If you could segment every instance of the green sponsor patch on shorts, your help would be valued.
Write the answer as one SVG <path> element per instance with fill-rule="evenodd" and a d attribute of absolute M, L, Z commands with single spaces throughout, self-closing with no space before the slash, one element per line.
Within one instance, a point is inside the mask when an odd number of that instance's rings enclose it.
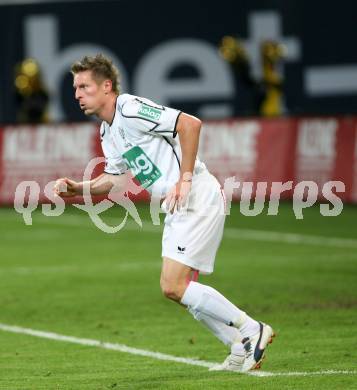
<path fill-rule="evenodd" d="M 156 120 L 157 122 L 160 118 L 162 113 L 162 110 L 147 105 L 143 103 L 140 107 L 138 111 L 138 115 L 147 119 Z"/>
<path fill-rule="evenodd" d="M 143 188 L 147 188 L 149 187 L 162 176 L 161 172 L 143 150 L 139 146 L 135 146 L 129 150 L 122 155 L 128 167 L 131 171 L 133 175 L 140 183 Z"/>

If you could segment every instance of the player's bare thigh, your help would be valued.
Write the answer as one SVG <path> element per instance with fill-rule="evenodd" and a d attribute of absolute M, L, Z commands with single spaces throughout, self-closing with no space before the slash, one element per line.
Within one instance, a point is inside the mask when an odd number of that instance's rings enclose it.
<path fill-rule="evenodd" d="M 195 270 L 188 266 L 172 259 L 163 256 L 163 261 L 161 273 L 160 283 L 163 294 L 168 298 L 173 300 L 177 302 L 180 302 L 190 280 L 192 280 L 193 276 L 196 272 Z"/>

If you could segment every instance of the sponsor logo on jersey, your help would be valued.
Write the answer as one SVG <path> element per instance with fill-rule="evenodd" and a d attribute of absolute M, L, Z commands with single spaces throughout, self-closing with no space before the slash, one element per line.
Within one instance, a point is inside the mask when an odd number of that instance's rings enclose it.
<path fill-rule="evenodd" d="M 123 154 L 124 161 L 125 161 L 127 166 L 131 171 L 133 175 L 140 183 L 143 188 L 148 188 L 157 180 L 162 176 L 161 172 L 156 166 L 146 153 L 138 146 L 134 146 Z"/>
<path fill-rule="evenodd" d="M 155 120 L 159 120 L 161 116 L 162 111 L 159 109 L 154 108 L 149 106 L 145 104 L 141 104 L 141 105 L 138 111 L 138 114 L 143 117 L 148 119 Z"/>

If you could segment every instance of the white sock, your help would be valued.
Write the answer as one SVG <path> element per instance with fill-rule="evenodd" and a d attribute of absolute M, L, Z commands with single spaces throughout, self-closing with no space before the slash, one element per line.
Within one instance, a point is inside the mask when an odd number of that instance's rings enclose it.
<path fill-rule="evenodd" d="M 238 329 L 234 327 L 228 326 L 224 323 L 213 318 L 203 313 L 193 309 L 189 308 L 190 313 L 192 314 L 195 319 L 199 321 L 203 324 L 223 343 L 228 346 L 232 346 L 232 344 L 240 342 L 242 338 Z M 243 346 L 244 345 L 240 343 Z"/>
<path fill-rule="evenodd" d="M 229 326 L 233 326 L 239 329 L 243 337 L 249 337 L 255 334 L 259 331 L 259 323 L 251 318 L 232 303 L 216 290 L 209 286 L 204 285 L 197 282 L 191 281 L 186 289 L 180 302 L 189 308 L 207 315 Z"/>

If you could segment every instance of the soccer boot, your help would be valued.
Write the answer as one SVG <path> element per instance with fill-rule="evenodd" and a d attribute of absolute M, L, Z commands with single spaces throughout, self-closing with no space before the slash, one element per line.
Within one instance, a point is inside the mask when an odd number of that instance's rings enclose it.
<path fill-rule="evenodd" d="M 260 329 L 254 336 L 244 338 L 242 341 L 246 354 L 242 369 L 242 372 L 247 372 L 247 371 L 260 368 L 263 358 L 264 358 L 265 350 L 268 344 L 272 343 L 273 339 L 275 335 L 271 327 L 263 323 L 259 322 Z"/>

